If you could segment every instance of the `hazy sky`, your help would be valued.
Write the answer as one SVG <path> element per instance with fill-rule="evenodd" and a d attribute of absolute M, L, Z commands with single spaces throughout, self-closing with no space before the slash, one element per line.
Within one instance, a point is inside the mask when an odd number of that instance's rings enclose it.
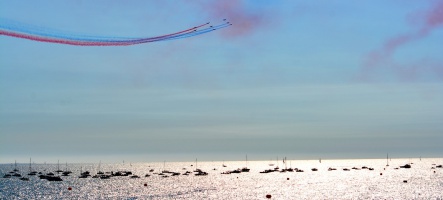
<path fill-rule="evenodd" d="M 12 21 L 61 32 L 102 36 L 147 37 L 170 33 L 208 22 L 216 24 L 228 19 L 234 26 L 190 38 L 121 47 L 85 47 L 39 42 L 0 35 L 0 163 L 9 163 L 15 160 L 25 162 L 31 157 L 37 162 L 49 162 L 118 161 L 193 160 L 197 157 L 203 160 L 242 160 L 246 153 L 251 160 L 266 159 L 285 156 L 292 159 L 341 158 L 382 158 L 388 152 L 395 157 L 443 157 L 443 0 L 408 1 L 390 0 L 357 1 L 345 0 L 303 0 L 151 1 L 30 1 L 0 1 L 0 25 Z"/>

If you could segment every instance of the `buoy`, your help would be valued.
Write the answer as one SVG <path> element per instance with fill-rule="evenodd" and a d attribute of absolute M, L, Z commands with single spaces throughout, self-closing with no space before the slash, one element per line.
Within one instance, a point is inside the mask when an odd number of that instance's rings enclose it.
<path fill-rule="evenodd" d="M 145 188 L 147 185 L 147 183 L 144 183 Z"/>
<path fill-rule="evenodd" d="M 289 178 L 286 179 L 289 180 Z"/>
<path fill-rule="evenodd" d="M 68 187 L 68 190 L 72 190 L 72 188 L 70 187 Z"/>
<path fill-rule="evenodd" d="M 382 175 L 382 173 L 379 174 Z"/>
<path fill-rule="evenodd" d="M 267 193 L 266 198 L 270 199 L 272 197 L 269 193 L 268 195 Z"/>

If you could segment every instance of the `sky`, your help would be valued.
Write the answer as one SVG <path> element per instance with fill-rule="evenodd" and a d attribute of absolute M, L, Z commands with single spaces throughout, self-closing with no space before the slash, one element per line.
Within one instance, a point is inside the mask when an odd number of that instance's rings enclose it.
<path fill-rule="evenodd" d="M 12 21 L 49 32 L 110 37 L 152 37 L 175 32 L 209 22 L 214 25 L 229 21 L 232 26 L 192 37 L 126 46 L 76 46 L 34 41 L 0 34 L 0 163 L 27 162 L 30 157 L 36 162 L 120 162 L 124 160 L 131 162 L 213 160 L 243 160 L 247 153 L 249 160 L 267 160 L 285 156 L 289 159 L 317 159 L 384 158 L 388 152 L 392 157 L 442 157 L 443 125 L 443 15 L 443 0 L 408 1 L 390 0 L 357 1 L 345 0 L 238 0 L 222 1 L 208 0 L 174 1 L 104 1 L 34 1 L 0 1 L 0 27 Z"/>

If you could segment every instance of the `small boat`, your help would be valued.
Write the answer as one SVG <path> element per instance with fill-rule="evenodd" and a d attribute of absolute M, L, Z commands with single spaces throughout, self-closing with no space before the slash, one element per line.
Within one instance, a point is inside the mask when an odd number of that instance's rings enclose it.
<path fill-rule="evenodd" d="M 18 172 L 20 170 L 17 169 L 17 165 L 15 160 L 15 162 L 13 172 Z"/>
<path fill-rule="evenodd" d="M 59 173 L 64 171 L 60 170 L 59 165 L 59 161 L 58 159 L 57 170 L 55 172 Z"/>
<path fill-rule="evenodd" d="M 101 165 L 101 160 L 99 163 L 98 170 L 97 174 L 101 175 L 104 174 L 100 169 Z"/>
<path fill-rule="evenodd" d="M 2 177 L 5 178 L 11 178 L 11 175 L 10 174 L 6 174 Z"/>
<path fill-rule="evenodd" d="M 197 173 L 196 172 L 195 176 L 205 176 L 209 174 L 206 172 L 201 171 Z"/>
<path fill-rule="evenodd" d="M 411 168 L 411 165 L 410 164 L 406 164 L 402 166 L 399 167 L 402 168 Z"/>
<path fill-rule="evenodd" d="M 270 173 L 275 171 L 271 169 L 269 169 L 265 170 L 258 173 Z"/>
<path fill-rule="evenodd" d="M 23 178 L 20 178 L 20 180 L 25 181 L 29 181 L 29 178 L 25 177 L 21 177 Z"/>
<path fill-rule="evenodd" d="M 140 178 L 140 177 L 136 175 L 132 175 L 132 176 L 129 177 L 131 178 Z"/>
<path fill-rule="evenodd" d="M 249 168 L 245 167 L 241 169 L 241 172 L 249 172 L 251 170 Z"/>
<path fill-rule="evenodd" d="M 313 168 L 310 170 L 314 171 L 318 171 L 318 169 L 317 168 Z"/>
<path fill-rule="evenodd" d="M 28 175 L 31 176 L 33 176 L 37 174 L 37 172 L 36 171 L 32 171 L 31 163 L 31 159 L 30 157 L 29 171 Z"/>
<path fill-rule="evenodd" d="M 389 161 L 388 152 L 387 154 L 387 162 L 386 166 L 389 166 Z"/>
<path fill-rule="evenodd" d="M 243 167 L 241 170 L 241 172 L 249 172 L 250 170 L 251 169 L 247 168 L 248 163 L 247 154 L 246 157 L 246 167 Z"/>
<path fill-rule="evenodd" d="M 45 178 L 49 181 L 64 181 L 58 176 L 48 176 Z"/>
<path fill-rule="evenodd" d="M 110 175 L 106 175 L 102 174 L 101 176 L 100 174 L 100 179 L 108 179 L 112 176 Z"/>

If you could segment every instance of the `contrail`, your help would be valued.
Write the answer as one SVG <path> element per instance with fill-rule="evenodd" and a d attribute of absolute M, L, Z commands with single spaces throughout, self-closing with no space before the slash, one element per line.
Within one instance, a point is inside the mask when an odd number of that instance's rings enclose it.
<path fill-rule="evenodd" d="M 225 21 L 219 25 L 209 26 L 210 22 L 173 33 L 152 37 L 131 38 L 129 37 L 111 37 L 87 35 L 77 35 L 73 34 L 56 32 L 46 28 L 23 24 L 0 19 L 0 35 L 2 35 L 19 38 L 42 42 L 55 43 L 68 45 L 85 46 L 124 46 L 140 44 L 154 42 L 187 38 L 211 32 L 220 29 L 228 27 L 232 25 L 231 23 Z"/>

